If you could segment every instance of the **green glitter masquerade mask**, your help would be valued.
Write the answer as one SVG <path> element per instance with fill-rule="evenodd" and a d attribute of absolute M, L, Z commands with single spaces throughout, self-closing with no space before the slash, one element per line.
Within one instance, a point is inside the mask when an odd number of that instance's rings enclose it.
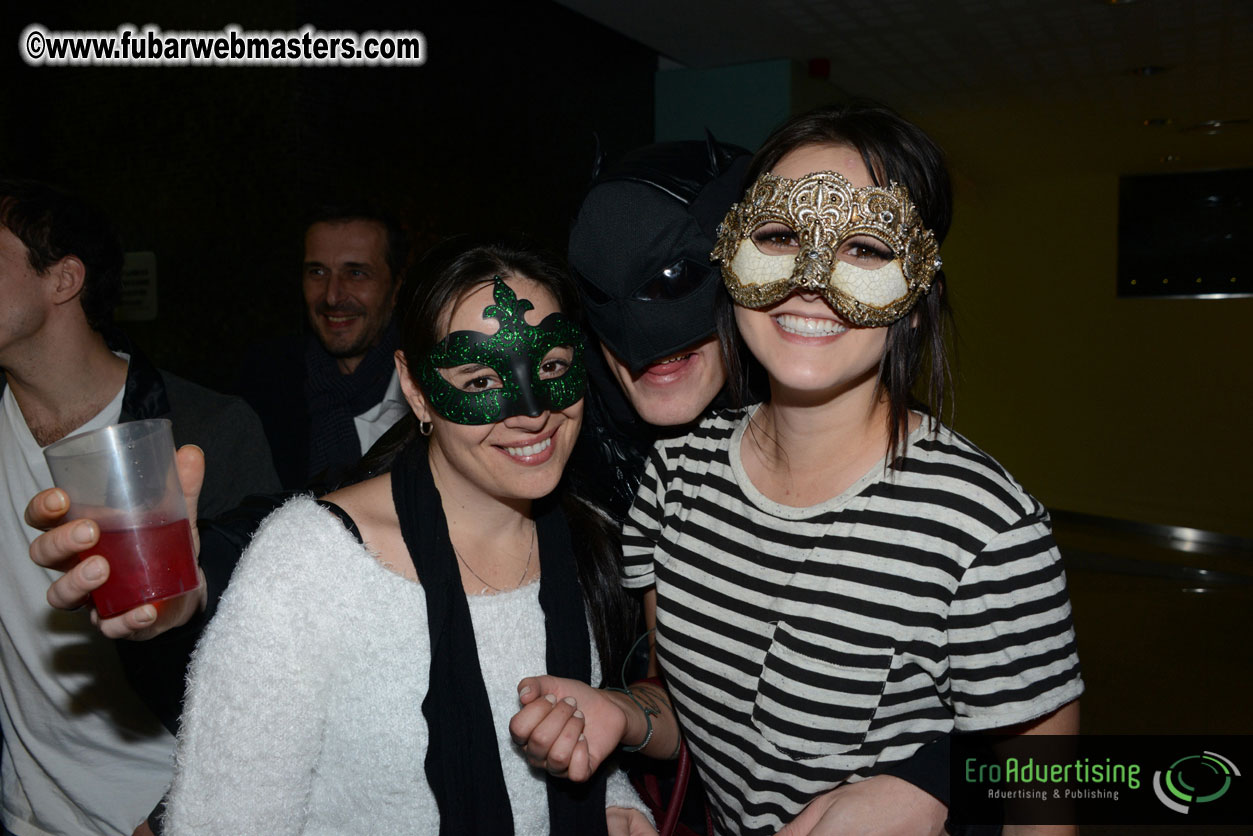
<path fill-rule="evenodd" d="M 494 302 L 483 309 L 483 319 L 497 319 L 500 329 L 492 335 L 473 330 L 452 332 L 431 350 L 418 369 L 419 381 L 431 407 L 446 420 L 465 425 L 480 425 L 494 423 L 516 415 L 536 416 L 547 410 L 560 411 L 576 403 L 583 397 L 586 387 L 583 337 L 577 325 L 560 312 L 551 313 L 537 326 L 528 325 L 523 315 L 534 307 L 529 300 L 519 298 L 500 276 L 495 276 Z M 499 378 L 500 385 L 475 391 L 466 391 L 451 384 L 439 370 L 468 364 L 490 367 Z M 569 345 L 574 351 L 565 371 L 547 372 L 543 369 L 545 359 L 553 349 Z"/>

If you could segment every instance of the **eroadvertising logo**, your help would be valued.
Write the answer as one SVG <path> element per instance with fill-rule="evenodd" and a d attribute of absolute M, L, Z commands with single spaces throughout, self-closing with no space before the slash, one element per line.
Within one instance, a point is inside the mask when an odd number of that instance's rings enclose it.
<path fill-rule="evenodd" d="M 1173 822 L 1193 824 L 1253 824 L 1253 806 L 1239 766 L 1253 760 L 1253 738 L 1242 736 L 1054 736 L 1034 735 L 1004 738 L 970 733 L 953 737 L 951 771 L 951 818 L 957 824 L 1164 824 Z"/>
<path fill-rule="evenodd" d="M 1233 778 L 1241 777 L 1240 771 L 1231 760 L 1215 752 L 1206 751 L 1199 755 L 1192 754 L 1179 758 L 1167 770 L 1154 772 L 1153 786 L 1158 799 L 1167 808 L 1186 815 L 1196 806 L 1216 801 L 1226 795 L 1233 785 Z"/>

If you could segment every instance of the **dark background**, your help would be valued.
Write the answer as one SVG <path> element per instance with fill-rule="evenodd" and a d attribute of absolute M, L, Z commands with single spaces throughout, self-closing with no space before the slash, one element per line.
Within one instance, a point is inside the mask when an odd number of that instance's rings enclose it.
<path fill-rule="evenodd" d="M 54 8 L 8 7 L 0 34 L 0 176 L 38 178 L 79 190 L 112 215 L 127 250 L 156 252 L 159 314 L 155 321 L 124 324 L 126 329 L 158 365 L 215 388 L 229 388 L 245 347 L 260 338 L 304 328 L 298 273 L 305 214 L 312 203 L 367 195 L 391 200 L 421 243 L 454 232 L 508 229 L 525 232 L 562 253 L 572 213 L 590 176 L 597 140 L 612 154 L 652 141 L 654 52 L 557 5 L 535 2 L 374 3 L 327 2 L 217 3 L 193 10 L 137 3 L 61 3 Z M 246 30 L 295 30 L 308 23 L 322 31 L 419 30 L 427 37 L 428 62 L 420 67 L 29 67 L 19 58 L 18 35 L 31 22 L 53 31 L 112 30 L 122 23 L 159 25 L 163 31 L 216 30 L 234 22 Z"/>

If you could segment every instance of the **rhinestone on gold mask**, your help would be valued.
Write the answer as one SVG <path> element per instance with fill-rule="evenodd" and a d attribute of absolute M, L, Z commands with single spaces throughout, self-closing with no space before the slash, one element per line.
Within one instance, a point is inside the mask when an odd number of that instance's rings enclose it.
<path fill-rule="evenodd" d="M 933 232 L 925 228 L 905 187 L 892 183 L 886 188 L 871 186 L 856 188 L 839 172 L 825 171 L 790 180 L 767 172 L 759 177 L 740 203 L 733 205 L 724 219 L 711 258 L 721 263 L 724 281 L 735 302 L 749 308 L 764 308 L 799 290 L 818 293 L 849 322 L 859 326 L 887 326 L 907 314 L 927 291 L 941 264 Z M 870 236 L 884 243 L 895 258 L 873 271 L 839 260 L 840 247 L 853 236 Z M 761 253 L 751 239 L 754 232 L 767 223 L 780 223 L 796 233 L 800 250 L 793 255 Z"/>

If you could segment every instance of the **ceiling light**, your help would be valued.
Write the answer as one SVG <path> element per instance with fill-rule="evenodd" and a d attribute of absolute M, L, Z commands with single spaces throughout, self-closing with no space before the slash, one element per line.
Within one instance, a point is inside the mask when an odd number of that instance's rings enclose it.
<path fill-rule="evenodd" d="M 1244 127 L 1250 123 L 1250 119 L 1245 118 L 1237 119 L 1218 119 L 1204 120 L 1182 129 L 1183 132 L 1198 133 L 1209 135 L 1215 135 L 1230 129 Z"/>

